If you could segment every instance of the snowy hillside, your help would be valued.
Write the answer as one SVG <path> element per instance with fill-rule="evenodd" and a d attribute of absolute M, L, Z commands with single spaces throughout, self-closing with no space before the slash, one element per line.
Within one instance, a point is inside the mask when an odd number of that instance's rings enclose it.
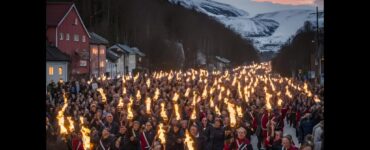
<path fill-rule="evenodd" d="M 285 43 L 291 36 L 295 35 L 296 31 L 303 26 L 305 21 L 310 21 L 316 26 L 316 15 L 314 10 L 304 10 L 300 9 L 279 11 L 259 14 L 253 17 L 249 16 L 248 12 L 234 7 L 230 5 L 217 2 L 210 0 L 168 0 L 174 4 L 178 4 L 184 7 L 198 11 L 206 14 L 213 17 L 222 23 L 227 27 L 231 29 L 245 38 L 252 40 L 256 48 L 261 51 L 277 51 L 283 43 Z M 319 20 L 321 28 L 323 25 L 323 15 L 321 15 Z"/>

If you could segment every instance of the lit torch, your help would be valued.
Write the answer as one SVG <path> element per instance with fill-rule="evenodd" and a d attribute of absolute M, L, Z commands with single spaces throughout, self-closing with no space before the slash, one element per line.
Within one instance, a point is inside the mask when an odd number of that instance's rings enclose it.
<path fill-rule="evenodd" d="M 133 119 L 132 104 L 133 106 L 133 98 L 134 97 L 130 96 L 130 101 L 128 105 L 127 112 L 128 112 L 127 117 L 128 121 L 129 120 Z"/>
<path fill-rule="evenodd" d="M 151 114 L 151 110 L 150 112 L 151 108 L 150 110 L 151 102 L 151 98 L 149 97 L 147 97 L 145 101 L 146 107 L 146 112 L 147 114 Z"/>
<path fill-rule="evenodd" d="M 74 120 L 73 122 L 72 117 L 68 116 L 70 117 L 67 117 L 69 124 L 69 131 L 71 134 L 74 130 Z"/>
<path fill-rule="evenodd" d="M 238 117 L 242 118 L 243 116 L 241 106 L 237 106 L 236 109 L 237 107 L 237 111 Z"/>
<path fill-rule="evenodd" d="M 185 143 L 187 148 L 189 149 L 187 150 L 194 150 L 193 144 L 194 142 L 195 141 L 191 138 L 188 130 L 186 130 L 186 132 L 185 136 L 186 134 L 184 142 Z"/>
<path fill-rule="evenodd" d="M 102 102 L 105 103 L 107 99 L 105 94 L 102 88 L 98 88 L 97 91 L 101 94 L 102 98 Z"/>
<path fill-rule="evenodd" d="M 91 131 L 90 130 L 90 129 L 84 126 L 83 127 L 84 121 L 82 116 L 80 116 L 81 127 L 81 131 L 82 135 L 83 146 L 85 149 L 86 150 L 90 150 L 91 146 L 90 140 L 90 136 L 89 136 Z"/>
<path fill-rule="evenodd" d="M 153 98 L 154 101 L 158 100 L 160 93 L 159 89 L 157 88 L 156 87 L 155 96 Z"/>
<path fill-rule="evenodd" d="M 141 95 L 140 90 L 137 90 L 136 96 L 136 100 L 139 101 L 141 100 Z"/>
<path fill-rule="evenodd" d="M 66 95 L 65 97 L 65 93 L 63 93 L 64 103 L 62 109 L 59 111 L 58 112 L 57 118 L 59 127 L 60 127 L 60 133 L 61 135 L 65 135 L 67 134 L 67 130 L 65 126 L 64 125 L 64 120 L 65 122 L 64 115 L 65 109 L 66 109 L 68 105 Z"/>
<path fill-rule="evenodd" d="M 157 134 L 161 144 L 164 146 L 165 146 L 166 142 L 165 134 L 165 130 L 163 128 L 163 123 L 160 123 L 159 126 L 158 133 Z"/>
<path fill-rule="evenodd" d="M 168 119 L 167 114 L 165 110 L 165 104 L 163 103 L 161 103 L 161 110 L 160 115 L 164 121 L 167 121 Z"/>
<path fill-rule="evenodd" d="M 236 116 L 235 118 L 236 114 L 236 113 L 234 109 L 234 104 L 228 103 L 227 110 L 228 108 L 230 120 L 230 125 L 231 127 L 235 127 L 236 123 Z"/>

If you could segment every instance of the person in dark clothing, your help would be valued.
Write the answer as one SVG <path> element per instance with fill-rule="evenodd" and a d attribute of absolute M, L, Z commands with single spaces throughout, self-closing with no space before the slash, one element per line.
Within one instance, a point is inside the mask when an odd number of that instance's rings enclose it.
<path fill-rule="evenodd" d="M 309 113 L 306 113 L 306 114 L 301 120 L 299 124 L 299 132 L 298 139 L 300 143 L 303 143 L 305 136 L 309 134 L 312 134 L 313 124 Z"/>
<path fill-rule="evenodd" d="M 106 129 L 103 129 L 101 138 L 99 139 L 98 144 L 96 147 L 96 150 L 105 150 L 112 149 L 114 146 L 114 136 L 110 135 L 109 129 L 108 128 L 104 128 Z"/>
<path fill-rule="evenodd" d="M 174 125 L 173 127 L 168 134 L 166 141 L 170 141 L 172 142 L 167 142 L 166 145 L 166 149 L 171 150 L 183 150 L 184 148 L 183 139 L 184 141 L 184 135 L 182 134 L 180 134 L 180 125 L 178 124 Z"/>
<path fill-rule="evenodd" d="M 127 133 L 127 128 L 125 126 L 121 126 L 117 135 L 116 136 L 115 146 L 113 150 L 123 150 L 125 149 L 125 145 L 128 144 L 125 142 L 129 141 L 125 138 L 127 138 L 126 133 L 127 135 L 126 131 Z"/>
<path fill-rule="evenodd" d="M 119 127 L 118 123 L 117 122 L 113 122 L 113 118 L 112 114 L 109 113 L 108 115 L 107 113 L 106 120 L 105 124 L 104 124 L 106 128 L 108 128 L 111 133 L 115 135 L 118 133 Z"/>
<path fill-rule="evenodd" d="M 276 131 L 275 129 L 275 133 L 274 131 L 271 136 L 270 135 L 266 141 L 267 142 L 266 145 L 268 145 L 267 148 L 267 150 L 281 150 L 282 148 L 282 132 L 280 131 Z"/>
<path fill-rule="evenodd" d="M 201 134 L 205 135 L 205 131 L 207 131 L 211 126 L 208 122 L 207 118 L 205 117 L 204 116 L 201 120 L 201 123 L 200 123 L 198 128 L 201 130 L 199 130 L 200 134 Z"/>
<path fill-rule="evenodd" d="M 230 149 L 233 150 L 253 150 L 253 148 L 250 142 L 246 137 L 246 132 L 248 131 L 242 127 L 241 127 L 237 129 L 237 138 L 235 138 L 235 139 L 231 144 Z"/>
<path fill-rule="evenodd" d="M 207 149 L 218 150 L 223 150 L 224 146 L 225 132 L 223 128 L 222 127 L 222 120 L 220 119 L 216 119 L 215 122 L 214 126 L 212 126 L 207 130 L 205 136 L 206 134 L 207 140 Z"/>
<path fill-rule="evenodd" d="M 133 123 L 133 127 L 129 129 L 126 135 L 127 135 L 127 141 L 124 142 L 128 144 L 126 146 L 127 150 L 136 150 L 140 149 L 140 141 L 139 137 L 140 133 L 140 123 L 138 121 L 134 121 Z"/>
<path fill-rule="evenodd" d="M 190 129 L 190 133 L 193 139 L 195 139 L 196 150 L 206 150 L 206 137 L 204 135 L 200 134 L 197 127 L 195 126 L 191 126 Z"/>
<path fill-rule="evenodd" d="M 151 147 L 153 143 L 155 135 L 156 134 L 154 130 L 153 129 L 152 124 L 149 122 L 148 121 L 145 125 L 145 128 L 143 132 L 142 131 L 140 135 L 139 139 L 140 137 L 141 150 L 149 150 Z"/>

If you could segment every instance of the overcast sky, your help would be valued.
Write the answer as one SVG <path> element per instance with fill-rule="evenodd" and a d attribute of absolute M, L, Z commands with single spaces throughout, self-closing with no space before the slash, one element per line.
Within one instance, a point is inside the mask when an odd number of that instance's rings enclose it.
<path fill-rule="evenodd" d="M 310 9 L 314 10 L 317 9 L 314 7 L 319 6 L 319 10 L 323 9 L 324 2 L 323 1 L 325 0 L 213 0 L 224 3 L 229 4 L 237 8 L 242 9 L 248 12 L 251 16 L 251 17 L 259 13 L 271 12 L 276 11 L 290 9 Z"/>

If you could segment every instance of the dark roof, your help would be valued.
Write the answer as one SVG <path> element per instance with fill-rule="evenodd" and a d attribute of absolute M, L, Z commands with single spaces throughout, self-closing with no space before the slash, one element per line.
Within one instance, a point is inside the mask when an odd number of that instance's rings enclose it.
<path fill-rule="evenodd" d="M 134 48 L 131 48 L 134 52 L 140 56 L 144 57 L 146 55 L 144 53 L 140 51 L 137 47 L 132 47 Z"/>
<path fill-rule="evenodd" d="M 56 47 L 55 46 L 51 46 L 47 44 L 46 47 L 46 60 L 49 61 L 69 61 L 70 59 L 69 55 L 66 54 L 61 51 Z"/>
<path fill-rule="evenodd" d="M 215 56 L 216 59 L 224 63 L 230 63 L 230 59 L 229 61 L 228 59 L 217 56 Z"/>
<path fill-rule="evenodd" d="M 95 44 L 103 44 L 107 45 L 109 43 L 108 40 L 97 34 L 93 32 L 90 32 L 91 37 L 90 42 L 90 43 Z"/>
<path fill-rule="evenodd" d="M 47 2 L 46 13 L 46 22 L 47 26 L 57 26 L 58 24 L 66 14 L 73 4 L 72 2 Z"/>
<path fill-rule="evenodd" d="M 112 51 L 111 49 L 107 49 L 106 57 L 109 61 L 114 62 L 118 61 L 117 60 L 120 56 Z"/>

